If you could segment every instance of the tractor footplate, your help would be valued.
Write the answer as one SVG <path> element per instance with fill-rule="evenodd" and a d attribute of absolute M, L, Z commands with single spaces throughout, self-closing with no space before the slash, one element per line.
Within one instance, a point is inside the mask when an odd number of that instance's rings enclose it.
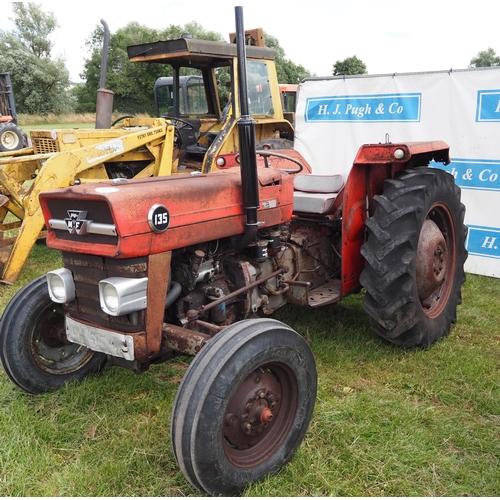
<path fill-rule="evenodd" d="M 314 288 L 316 289 L 308 291 L 308 300 L 309 306 L 314 307 L 322 306 L 327 304 L 336 302 L 340 299 L 341 285 L 341 280 L 333 280 Z"/>

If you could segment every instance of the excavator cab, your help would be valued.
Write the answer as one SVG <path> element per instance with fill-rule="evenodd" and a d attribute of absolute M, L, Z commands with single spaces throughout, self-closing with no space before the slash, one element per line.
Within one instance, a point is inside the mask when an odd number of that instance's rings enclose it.
<path fill-rule="evenodd" d="M 173 166 L 172 173 L 199 170 L 204 173 L 216 170 L 216 157 L 238 152 L 239 144 L 235 125 L 240 115 L 237 96 L 239 96 L 236 44 L 193 39 L 187 34 L 179 39 L 129 46 L 127 50 L 130 61 L 171 65 L 173 76 L 159 78 L 155 85 L 155 102 L 158 116 L 166 119 L 176 126 L 176 144 L 178 161 Z M 246 46 L 247 61 L 249 113 L 255 121 L 257 141 L 272 143 L 274 139 L 293 140 L 293 127 L 284 117 L 274 58 L 274 50 L 263 46 L 262 29 L 247 31 L 248 41 L 255 44 Z"/>

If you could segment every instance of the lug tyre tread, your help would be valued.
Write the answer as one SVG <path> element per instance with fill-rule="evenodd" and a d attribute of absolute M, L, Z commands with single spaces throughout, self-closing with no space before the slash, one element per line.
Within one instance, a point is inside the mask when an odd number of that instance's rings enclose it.
<path fill-rule="evenodd" d="M 451 324 L 456 322 L 456 306 L 461 303 L 461 286 L 465 280 L 464 263 L 467 257 L 464 241 L 468 230 L 464 225 L 465 207 L 460 201 L 460 188 L 456 185 L 452 176 L 443 170 L 423 167 L 400 171 L 395 179 L 385 180 L 383 194 L 374 196 L 374 215 L 366 220 L 367 240 L 360 250 L 367 263 L 359 280 L 366 290 L 364 308 L 371 318 L 371 324 L 374 331 L 386 340 L 404 347 L 429 346 L 448 333 Z M 428 317 L 423 310 L 416 292 L 416 266 L 418 242 L 423 223 L 430 210 L 438 203 L 443 204 L 451 216 L 454 236 L 449 242 L 452 246 L 456 265 L 449 279 L 453 280 L 446 305 L 436 317 Z"/>

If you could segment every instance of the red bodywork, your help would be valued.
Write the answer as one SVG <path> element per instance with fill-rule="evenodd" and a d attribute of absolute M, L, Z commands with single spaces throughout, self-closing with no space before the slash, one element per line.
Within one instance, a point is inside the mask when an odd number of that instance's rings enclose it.
<path fill-rule="evenodd" d="M 118 182 L 109 181 L 96 184 L 89 184 L 40 194 L 40 202 L 47 223 L 53 216 L 53 207 L 66 201 L 66 207 L 77 211 L 81 199 L 105 203 L 116 227 L 117 238 L 112 243 L 87 242 L 82 237 L 71 240 L 61 237 L 66 231 L 48 230 L 47 243 L 50 247 L 69 252 L 74 251 L 77 240 L 78 252 L 110 257 L 125 258 L 153 255 L 227 237 L 240 235 L 245 232 L 246 215 L 243 208 L 240 167 L 230 167 L 218 172 L 196 176 L 178 176 Z M 417 166 L 425 166 L 431 161 L 449 163 L 449 148 L 445 142 L 437 141 L 417 143 L 364 145 L 359 149 L 343 192 L 339 193 L 337 207 L 342 209 L 342 282 L 340 295 L 343 297 L 360 289 L 359 277 L 364 267 L 364 260 L 360 252 L 365 236 L 365 220 L 373 211 L 373 197 L 383 192 L 384 180 L 394 178 L 396 172 Z M 263 228 L 289 222 L 292 218 L 293 204 L 293 176 L 277 168 L 258 168 L 260 206 L 257 217 Z M 148 214 L 154 204 L 162 204 L 169 210 L 170 224 L 166 232 L 156 233 L 149 227 Z M 88 212 L 87 219 L 99 220 L 99 215 Z M 304 172 L 311 172 L 306 162 Z"/>
<path fill-rule="evenodd" d="M 60 219 L 68 216 L 65 212 L 55 216 L 55 207 L 64 204 L 73 210 L 81 210 L 81 199 L 108 205 L 118 237 L 111 243 L 86 242 L 85 236 L 77 239 L 78 252 L 120 258 L 129 258 L 161 253 L 221 238 L 243 234 L 245 230 L 246 215 L 243 209 L 240 168 L 232 168 L 206 175 L 164 177 L 118 182 L 111 181 L 74 186 L 66 189 L 42 193 L 39 198 L 46 222 L 55 217 Z M 288 221 L 292 218 L 293 200 L 293 177 L 280 170 L 259 168 L 259 186 L 260 208 L 258 212 L 259 221 L 264 223 L 262 227 L 274 226 Z M 169 210 L 170 223 L 166 232 L 154 233 L 148 224 L 148 213 L 155 204 L 162 204 Z M 75 251 L 75 240 L 66 239 L 66 232 L 48 229 L 47 246 L 64 251 Z M 99 221 L 100 214 L 89 211 L 86 217 L 90 220 Z"/>
<path fill-rule="evenodd" d="M 355 159 L 344 190 L 343 205 L 342 234 L 342 284 L 341 295 L 345 296 L 360 289 L 359 277 L 364 267 L 364 260 L 360 252 L 361 247 L 365 238 L 365 221 L 367 216 L 373 214 L 373 196 L 382 194 L 385 180 L 394 178 L 396 172 L 418 166 L 426 166 L 433 160 L 449 164 L 449 146 L 444 142 L 438 141 L 397 144 L 377 144 L 365 145 L 360 148 Z M 403 152 L 398 160 L 394 152 L 399 149 Z"/>

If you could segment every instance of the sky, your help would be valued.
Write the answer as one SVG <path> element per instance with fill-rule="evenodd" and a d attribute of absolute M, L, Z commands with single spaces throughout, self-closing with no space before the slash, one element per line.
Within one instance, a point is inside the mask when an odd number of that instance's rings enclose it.
<path fill-rule="evenodd" d="M 203 0 L 136 2 L 124 0 L 118 2 L 100 2 L 38 1 L 44 12 L 53 12 L 60 26 L 52 35 L 54 45 L 51 55 L 64 57 L 72 81 L 79 82 L 84 60 L 89 56 L 85 49 L 85 41 L 102 19 L 106 21 L 112 34 L 134 20 L 150 28 L 163 29 L 172 24 L 180 26 L 196 20 L 204 29 L 218 32 L 227 40 L 229 33 L 235 31 L 235 4 L 243 7 L 244 27 L 248 29 L 261 27 L 267 33 L 276 37 L 286 54 L 286 58 L 310 71 L 315 76 L 331 76 L 334 63 L 355 55 L 365 63 L 369 74 L 378 74 L 465 69 L 478 53 L 491 47 L 500 55 L 500 39 L 498 28 L 498 0 L 451 1 L 445 0 L 386 0 L 319 1 L 315 0 L 290 1 L 254 0 Z M 13 31 L 11 2 L 3 2 L 0 14 L 0 30 Z"/>

